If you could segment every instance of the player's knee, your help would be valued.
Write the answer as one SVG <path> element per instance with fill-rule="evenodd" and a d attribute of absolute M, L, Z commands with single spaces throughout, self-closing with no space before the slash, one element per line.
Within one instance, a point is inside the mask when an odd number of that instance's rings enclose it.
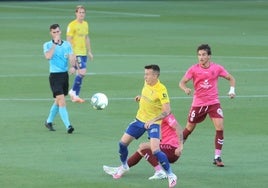
<path fill-rule="evenodd" d="M 66 106 L 65 98 L 63 94 L 59 95 L 57 95 L 55 100 L 57 104 L 57 105 L 61 107 Z"/>
<path fill-rule="evenodd" d="M 78 71 L 78 75 L 80 75 L 84 77 L 86 74 L 86 69 L 81 69 Z"/>
<path fill-rule="evenodd" d="M 147 148 L 148 149 L 144 149 L 140 150 L 140 152 L 139 153 L 143 156 L 151 156 L 152 152 L 151 150 Z"/>
<path fill-rule="evenodd" d="M 140 145 L 139 143 L 139 149 L 142 150 L 147 148 L 147 145 L 145 143 L 141 143 Z"/>
<path fill-rule="evenodd" d="M 84 78 L 86 73 L 80 73 L 79 75 L 81 78 L 82 80 Z"/>
<path fill-rule="evenodd" d="M 155 154 L 160 152 L 161 150 L 158 148 L 152 148 L 151 150 L 153 155 L 155 155 Z"/>

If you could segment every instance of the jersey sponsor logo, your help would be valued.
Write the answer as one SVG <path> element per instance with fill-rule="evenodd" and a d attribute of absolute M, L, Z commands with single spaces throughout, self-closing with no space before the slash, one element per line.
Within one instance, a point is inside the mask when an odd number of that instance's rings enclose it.
<path fill-rule="evenodd" d="M 200 84 L 201 87 L 205 89 L 209 89 L 211 86 L 212 88 L 212 86 L 207 79 L 205 80 L 204 81 L 204 82 Z"/>

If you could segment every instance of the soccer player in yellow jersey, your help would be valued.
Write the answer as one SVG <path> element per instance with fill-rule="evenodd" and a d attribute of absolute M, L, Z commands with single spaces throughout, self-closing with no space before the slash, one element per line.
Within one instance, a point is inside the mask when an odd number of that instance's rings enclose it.
<path fill-rule="evenodd" d="M 113 175 L 113 178 L 116 179 L 121 178 L 123 174 L 129 171 L 129 167 L 127 163 L 128 151 L 128 145 L 135 139 L 140 138 L 147 130 L 148 136 L 150 139 L 150 147 L 154 156 L 155 156 L 162 166 L 166 172 L 168 177 L 169 187 L 175 187 L 177 180 L 177 176 L 173 173 L 169 162 L 167 157 L 165 153 L 160 150 L 160 136 L 161 138 L 160 126 L 162 119 L 169 115 L 171 112 L 170 103 L 166 87 L 160 82 L 158 78 L 160 74 L 160 69 L 158 65 L 146 65 L 145 68 L 145 72 L 144 76 L 145 82 L 141 95 L 140 95 L 135 98 L 139 103 L 139 108 L 135 120 L 131 122 L 123 135 L 119 143 L 119 149 L 120 159 L 122 164 Z"/>
<path fill-rule="evenodd" d="M 91 51 L 91 47 L 89 35 L 89 28 L 88 23 L 84 20 L 85 18 L 86 10 L 84 6 L 78 5 L 76 8 L 75 12 L 76 16 L 76 19 L 72 21 L 68 24 L 67 31 L 67 40 L 71 43 L 75 56 L 76 54 L 77 61 L 76 65 L 72 68 L 76 70 L 77 74 L 74 81 L 72 88 L 69 92 L 72 101 L 81 103 L 86 101 L 79 97 L 81 87 L 83 78 L 86 74 L 87 60 L 88 56 L 92 62 L 93 58 L 93 55 Z"/>

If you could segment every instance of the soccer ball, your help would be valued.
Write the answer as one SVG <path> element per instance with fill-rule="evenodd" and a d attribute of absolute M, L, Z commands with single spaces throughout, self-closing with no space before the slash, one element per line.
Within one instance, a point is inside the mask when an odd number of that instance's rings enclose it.
<path fill-rule="evenodd" d="M 108 99 L 106 95 L 102 93 L 96 93 L 91 97 L 91 101 L 90 101 L 92 106 L 93 106 L 94 109 L 98 110 L 102 110 L 107 107 L 108 103 Z"/>

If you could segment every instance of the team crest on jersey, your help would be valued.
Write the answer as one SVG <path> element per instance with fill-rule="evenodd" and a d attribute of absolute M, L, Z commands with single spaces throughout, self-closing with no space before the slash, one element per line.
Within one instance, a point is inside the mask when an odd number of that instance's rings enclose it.
<path fill-rule="evenodd" d="M 167 94 L 165 93 L 162 94 L 163 98 L 167 98 Z"/>
<path fill-rule="evenodd" d="M 217 111 L 218 114 L 223 117 L 223 112 L 221 108 L 218 108 Z"/>

